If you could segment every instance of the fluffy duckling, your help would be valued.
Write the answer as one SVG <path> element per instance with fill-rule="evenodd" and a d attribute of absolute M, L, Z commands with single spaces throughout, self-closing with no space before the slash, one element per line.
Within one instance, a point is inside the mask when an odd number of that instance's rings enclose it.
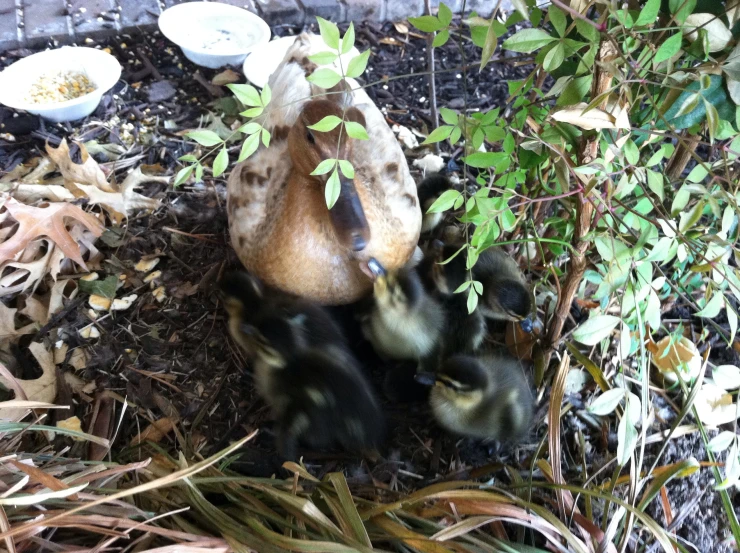
<path fill-rule="evenodd" d="M 472 271 L 472 277 L 483 284 L 483 294 L 478 308 L 484 317 L 496 320 L 519 321 L 524 331 L 531 332 L 533 328 L 531 298 L 525 278 L 515 261 L 502 250 L 497 248 L 489 248 L 481 253 Z M 461 248 L 457 245 L 443 244 L 437 242 L 437 246 L 433 248 L 429 259 L 421 270 L 425 271 L 430 275 L 427 277 L 441 294 L 450 295 L 467 280 L 469 275 L 466 266 L 466 256 L 461 252 L 445 265 L 439 264 L 447 260 Z"/>
<path fill-rule="evenodd" d="M 515 360 L 495 354 L 480 356 L 455 355 L 444 361 L 436 374 L 424 373 L 417 374 L 417 381 L 427 384 L 433 384 L 429 400 L 432 411 L 439 425 L 452 433 L 479 439 L 494 439 L 498 441 L 515 441 L 525 436 L 532 422 L 534 409 L 534 399 L 521 369 Z"/>
<path fill-rule="evenodd" d="M 436 173 L 428 176 L 418 185 L 417 192 L 422 211 L 422 222 L 421 233 L 428 233 L 435 229 L 441 222 L 444 218 L 444 212 L 432 213 L 426 213 L 431 206 L 444 192 L 452 187 L 450 180 L 444 174 Z"/>
<path fill-rule="evenodd" d="M 235 340 L 253 355 L 256 386 L 259 394 L 269 405 L 276 422 L 278 449 L 284 458 L 295 459 L 298 444 L 302 443 L 316 449 L 337 444 L 348 450 L 372 450 L 380 444 L 384 426 L 382 413 L 369 383 L 364 377 L 356 360 L 347 348 L 342 335 L 329 315 L 315 305 L 297 301 L 267 299 L 255 312 L 249 310 L 255 299 L 254 288 L 242 288 L 239 284 L 251 285 L 256 279 L 242 276 L 230 278 L 223 286 L 230 318 L 229 329 Z"/>
<path fill-rule="evenodd" d="M 326 309 L 314 303 L 266 288 L 258 278 L 246 272 L 234 272 L 225 274 L 220 283 L 220 288 L 223 293 L 225 307 L 229 315 L 229 330 L 236 342 L 252 355 L 253 340 L 246 340 L 238 326 L 245 323 L 260 327 L 262 320 L 279 317 L 291 320 L 303 346 L 321 347 L 327 345 L 335 345 L 347 349 L 347 342 L 343 331 Z"/>
<path fill-rule="evenodd" d="M 421 359 L 433 354 L 438 346 L 445 323 L 445 315 L 442 306 L 426 292 L 419 276 L 415 270 L 387 271 L 376 259 L 372 258 L 367 262 L 367 269 L 374 279 L 373 306 L 363 325 L 363 334 L 372 344 L 379 355 L 393 359 Z"/>

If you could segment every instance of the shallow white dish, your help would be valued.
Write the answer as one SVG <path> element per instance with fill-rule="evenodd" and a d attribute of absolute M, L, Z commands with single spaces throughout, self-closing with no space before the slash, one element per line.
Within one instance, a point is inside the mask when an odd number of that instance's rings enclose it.
<path fill-rule="evenodd" d="M 269 77 L 283 60 L 289 48 L 296 40 L 297 36 L 285 36 L 254 48 L 253 52 L 245 59 L 243 66 L 243 71 L 247 79 L 257 87 L 262 88 L 268 81 Z M 319 35 L 310 34 L 312 54 L 329 50 Z M 341 59 L 345 69 L 350 59 L 360 54 L 354 46 L 347 54 L 342 55 Z M 339 60 L 330 65 L 339 70 Z"/>
<path fill-rule="evenodd" d="M 176 5 L 164 11 L 158 19 L 159 27 L 164 36 L 179 46 L 187 58 L 198 65 L 210 68 L 217 68 L 228 65 L 238 65 L 242 63 L 249 52 L 254 48 L 269 41 L 271 34 L 271 30 L 265 21 L 256 15 L 239 7 L 213 2 L 190 2 Z"/>
<path fill-rule="evenodd" d="M 85 117 L 95 110 L 104 94 L 114 86 L 121 74 L 121 66 L 115 57 L 100 50 L 91 48 L 66 46 L 58 49 L 44 51 L 22 58 L 0 73 L 0 103 L 12 108 L 27 111 L 54 122 L 74 121 Z M 85 75 L 96 88 L 91 92 L 71 100 L 42 104 L 29 102 L 26 98 L 33 84 L 42 76 L 66 71 L 81 73 Z"/>

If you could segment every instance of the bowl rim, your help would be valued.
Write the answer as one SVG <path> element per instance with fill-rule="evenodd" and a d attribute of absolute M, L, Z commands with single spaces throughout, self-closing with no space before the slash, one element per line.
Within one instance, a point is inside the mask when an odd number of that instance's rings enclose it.
<path fill-rule="evenodd" d="M 256 46 L 265 41 L 270 42 L 272 31 L 267 22 L 258 15 L 244 8 L 227 4 L 212 2 L 195 1 L 177 4 L 166 9 L 161 13 L 158 19 L 158 26 L 161 33 L 170 41 L 187 51 L 216 58 L 244 55 L 252 51 Z M 187 40 L 183 41 L 182 36 L 172 32 L 173 28 L 167 28 L 171 19 L 180 12 L 192 11 L 197 12 L 207 7 L 209 12 L 228 12 L 234 15 L 238 15 L 250 21 L 255 27 L 261 31 L 261 37 L 248 47 L 229 51 L 216 53 L 210 49 L 188 45 Z M 197 18 L 192 21 L 191 26 L 196 26 L 201 22 Z"/>
<path fill-rule="evenodd" d="M 11 84 L 6 90 L 5 86 L 0 86 L 0 103 L 10 108 L 39 113 L 48 111 L 61 110 L 79 105 L 91 100 L 96 96 L 100 97 L 113 87 L 120 78 L 122 71 L 122 67 L 116 58 L 110 54 L 99 49 L 81 46 L 64 46 L 54 49 L 50 49 L 35 53 L 18 60 L 0 72 L 0 85 L 4 85 L 13 72 L 18 71 L 30 63 L 34 63 L 43 57 L 54 57 L 62 54 L 58 53 L 64 51 L 71 53 L 86 51 L 82 55 L 98 56 L 109 64 L 112 70 L 109 78 L 96 82 L 96 89 L 74 99 L 40 104 L 9 99 L 3 91 L 14 88 Z M 32 58 L 36 58 L 34 62 L 28 61 Z M 113 69 L 115 63 L 116 69 Z"/>

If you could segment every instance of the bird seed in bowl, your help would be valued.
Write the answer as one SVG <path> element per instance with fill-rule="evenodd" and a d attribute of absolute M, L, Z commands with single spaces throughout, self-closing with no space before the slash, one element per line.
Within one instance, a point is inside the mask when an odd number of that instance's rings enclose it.
<path fill-rule="evenodd" d="M 86 75 L 78 72 L 62 72 L 55 74 L 42 75 L 31 87 L 25 101 L 36 104 L 44 104 L 68 101 L 82 96 L 95 90 L 95 85 L 90 81 Z"/>

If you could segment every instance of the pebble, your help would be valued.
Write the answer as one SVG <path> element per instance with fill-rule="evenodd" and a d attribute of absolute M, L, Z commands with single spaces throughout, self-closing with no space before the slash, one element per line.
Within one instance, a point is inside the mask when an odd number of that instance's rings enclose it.
<path fill-rule="evenodd" d="M 156 103 L 169 100 L 176 95 L 176 89 L 169 81 L 163 80 L 151 84 L 148 88 L 147 93 L 148 101 L 152 103 Z"/>

